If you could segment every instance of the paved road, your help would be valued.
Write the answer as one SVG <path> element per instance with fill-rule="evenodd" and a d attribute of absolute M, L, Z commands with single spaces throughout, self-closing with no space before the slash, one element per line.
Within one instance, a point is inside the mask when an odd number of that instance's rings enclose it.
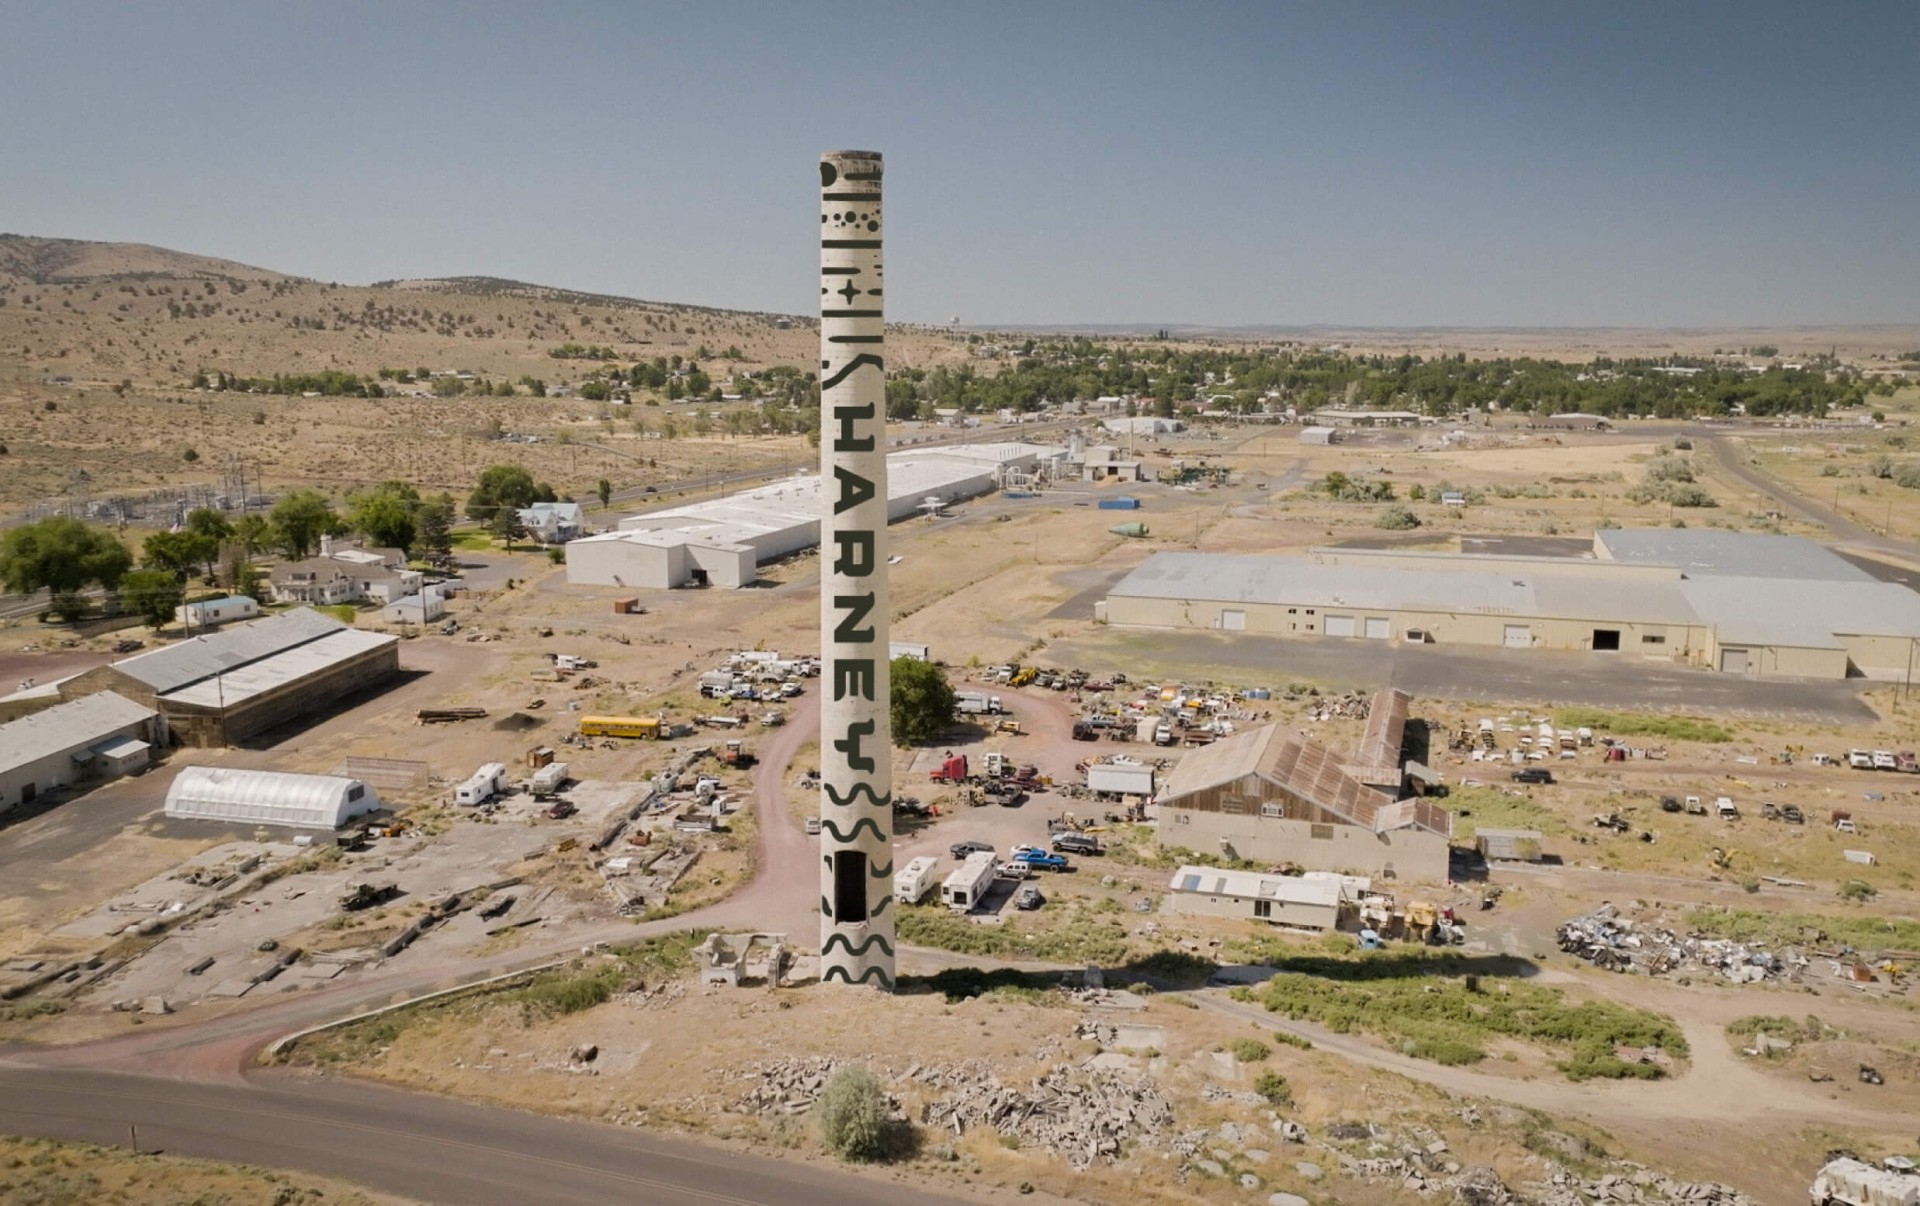
<path fill-rule="evenodd" d="M 0 1064 L 0 1132 L 125 1146 L 135 1125 L 141 1150 L 301 1170 L 420 1200 L 462 1206 L 599 1206 L 617 1201 L 661 1206 L 725 1203 L 809 1206 L 890 1206 L 903 1198 L 902 1186 L 891 1182 L 578 1120 L 561 1120 L 340 1080 L 306 1081 L 280 1075 L 262 1076 L 241 1086 L 186 1084 L 107 1072 L 33 1069 Z M 916 1202 L 959 1202 L 914 1188 L 909 1195 Z"/>
<path fill-rule="evenodd" d="M 1097 671 L 1141 665 L 1152 672 L 1221 673 L 1236 682 L 1282 686 L 1291 679 L 1311 681 L 1337 689 L 1398 687 L 1420 696 L 1498 703 L 1508 701 L 1642 711 L 1691 711 L 1836 724 L 1872 723 L 1877 715 L 1858 697 L 1869 681 L 1762 680 L 1682 668 L 1606 654 L 1428 646 L 1392 646 L 1383 642 L 1321 641 L 1203 632 L 1115 629 L 1085 639 L 1055 642 L 1048 651 L 1056 661 Z"/>

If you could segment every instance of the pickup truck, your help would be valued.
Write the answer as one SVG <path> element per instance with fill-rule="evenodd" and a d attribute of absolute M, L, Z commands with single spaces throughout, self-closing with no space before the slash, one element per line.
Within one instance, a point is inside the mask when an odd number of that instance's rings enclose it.
<path fill-rule="evenodd" d="M 1070 870 L 1069 860 L 1061 855 L 1042 850 L 1029 848 L 1015 853 L 1015 859 L 1035 869 L 1062 872 Z"/>

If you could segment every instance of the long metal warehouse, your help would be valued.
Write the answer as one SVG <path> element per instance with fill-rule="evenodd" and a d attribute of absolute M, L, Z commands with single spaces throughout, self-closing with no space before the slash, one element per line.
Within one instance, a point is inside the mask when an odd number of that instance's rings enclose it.
<path fill-rule="evenodd" d="M 1726 672 L 1789 677 L 1902 679 L 1920 662 L 1920 593 L 1873 577 L 1818 544 L 1797 538 L 1708 531 L 1604 532 L 1596 533 L 1593 557 L 1527 557 L 1327 548 L 1286 556 L 1162 552 L 1147 559 L 1096 605 L 1096 618 L 1125 626 L 1210 629 L 1272 636 L 1592 651 L 1703 666 Z"/>
<path fill-rule="evenodd" d="M 819 476 L 791 478 L 727 497 L 624 518 L 616 531 L 575 540 L 565 545 L 569 584 L 663 589 L 692 585 L 738 588 L 753 584 L 759 564 L 816 546 L 823 501 Z M 949 446 L 892 453 L 888 458 L 888 510 L 890 523 L 917 514 L 930 501 L 950 503 L 991 493 L 1009 473 L 1031 471 L 1040 459 L 1064 455 L 1062 450 L 1022 443 Z"/>

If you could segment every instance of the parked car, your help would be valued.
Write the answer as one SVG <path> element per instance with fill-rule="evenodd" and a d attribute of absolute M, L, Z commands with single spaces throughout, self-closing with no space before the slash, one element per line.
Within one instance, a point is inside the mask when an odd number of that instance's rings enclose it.
<path fill-rule="evenodd" d="M 1087 856 L 1096 856 L 1103 853 L 1103 848 L 1098 840 L 1091 835 L 1073 832 L 1054 833 L 1048 841 L 1054 851 Z"/>
<path fill-rule="evenodd" d="M 1867 750 L 1853 749 L 1848 752 L 1847 759 L 1849 767 L 1857 769 L 1873 769 L 1874 763 L 1872 755 Z"/>
<path fill-rule="evenodd" d="M 1034 849 L 1028 849 L 1017 854 L 1015 858 L 1034 868 L 1062 872 L 1068 871 L 1071 867 L 1068 859 L 1061 855 Z"/>
<path fill-rule="evenodd" d="M 1014 859 L 999 864 L 996 868 L 996 875 L 1001 878 L 1024 880 L 1033 873 L 1033 869 L 1027 862 Z"/>
<path fill-rule="evenodd" d="M 579 809 L 571 802 L 563 799 L 555 801 L 546 811 L 546 815 L 551 819 L 560 820 L 573 816 Z"/>
<path fill-rule="evenodd" d="M 1013 899 L 1014 906 L 1018 909 L 1025 911 L 1035 910 L 1045 905 L 1045 898 L 1042 892 L 1035 886 L 1029 885 L 1021 888 L 1015 895 Z"/>
<path fill-rule="evenodd" d="M 1792 824 L 1804 824 L 1804 818 L 1802 811 L 1795 805 L 1787 804 L 1781 807 L 1782 820 Z"/>
<path fill-rule="evenodd" d="M 992 844 L 977 840 L 966 840 L 953 844 L 950 848 L 950 853 L 953 858 L 963 861 L 972 854 L 981 853 L 992 853 L 996 849 Z"/>
<path fill-rule="evenodd" d="M 1551 784 L 1555 782 L 1551 771 L 1542 767 L 1527 767 L 1512 772 L 1511 779 L 1516 782 L 1534 784 Z"/>
<path fill-rule="evenodd" d="M 1682 811 L 1681 802 L 1674 796 L 1662 796 L 1659 805 L 1663 812 L 1672 813 L 1678 813 Z"/>

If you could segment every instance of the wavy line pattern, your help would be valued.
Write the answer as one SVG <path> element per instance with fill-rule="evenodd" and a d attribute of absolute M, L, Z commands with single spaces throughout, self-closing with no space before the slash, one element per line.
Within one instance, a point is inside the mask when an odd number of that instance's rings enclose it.
<path fill-rule="evenodd" d="M 857 782 L 843 798 L 831 785 L 823 783 L 822 788 L 830 802 L 837 806 L 849 806 L 855 804 L 863 793 L 874 808 L 891 808 L 891 792 L 882 795 L 876 794 L 871 785 Z"/>
<path fill-rule="evenodd" d="M 890 893 L 883 896 L 878 904 L 869 909 L 869 920 L 876 920 L 882 916 L 893 903 L 893 898 Z"/>
<path fill-rule="evenodd" d="M 887 839 L 875 820 L 871 817 L 862 817 L 844 833 L 832 820 L 822 821 L 822 827 L 824 832 L 832 837 L 834 841 L 844 844 L 849 844 L 855 841 L 863 828 L 871 830 L 875 841 L 884 843 Z"/>
<path fill-rule="evenodd" d="M 891 859 L 883 866 L 877 865 L 870 871 L 870 877 L 875 880 L 889 879 L 893 874 L 893 863 Z"/>
<path fill-rule="evenodd" d="M 822 393 L 838 385 L 859 368 L 868 365 L 884 370 L 884 362 L 882 357 L 869 353 L 863 353 L 856 356 L 832 375 L 821 382 Z"/>
<path fill-rule="evenodd" d="M 880 934 L 869 934 L 865 940 L 856 947 L 844 934 L 836 933 L 828 936 L 822 943 L 821 954 L 823 958 L 829 954 L 837 944 L 844 950 L 850 958 L 864 958 L 870 950 L 876 946 L 890 959 L 895 955 L 892 944 Z"/>
<path fill-rule="evenodd" d="M 845 969 L 833 966 L 824 969 L 821 979 L 822 983 L 832 982 L 836 979 L 848 984 L 864 983 L 871 979 L 877 981 L 881 989 L 888 992 L 893 992 L 895 987 L 894 980 L 880 967 L 868 967 L 857 978 Z"/>

